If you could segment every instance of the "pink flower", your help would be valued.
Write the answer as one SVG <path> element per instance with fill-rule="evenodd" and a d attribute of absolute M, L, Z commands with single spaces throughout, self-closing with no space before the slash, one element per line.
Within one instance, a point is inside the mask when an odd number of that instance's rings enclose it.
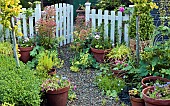
<path fill-rule="evenodd" d="M 123 7 L 119 7 L 119 11 L 124 12 L 125 8 Z"/>
<path fill-rule="evenodd" d="M 76 85 L 72 88 L 75 90 L 76 90 L 77 86 Z"/>

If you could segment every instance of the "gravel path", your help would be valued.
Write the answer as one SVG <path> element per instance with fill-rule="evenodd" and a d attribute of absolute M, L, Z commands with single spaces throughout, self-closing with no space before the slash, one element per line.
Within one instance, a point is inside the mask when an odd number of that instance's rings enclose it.
<path fill-rule="evenodd" d="M 106 96 L 101 94 L 101 92 L 95 84 L 93 84 L 95 76 L 96 76 L 97 71 L 96 71 L 92 69 L 85 70 L 81 70 L 81 71 L 77 73 L 73 72 L 71 72 L 69 68 L 70 68 L 70 57 L 71 59 L 74 55 L 73 51 L 71 51 L 68 45 L 59 49 L 59 54 L 60 58 L 64 60 L 64 67 L 57 72 L 57 73 L 66 77 L 69 78 L 72 83 L 77 86 L 76 91 L 77 99 L 73 101 L 68 101 L 68 102 L 67 106 L 122 106 L 120 105 L 116 105 L 113 99 L 111 98 L 106 97 Z M 104 101 L 105 102 L 107 103 L 104 105 L 102 105 Z"/>

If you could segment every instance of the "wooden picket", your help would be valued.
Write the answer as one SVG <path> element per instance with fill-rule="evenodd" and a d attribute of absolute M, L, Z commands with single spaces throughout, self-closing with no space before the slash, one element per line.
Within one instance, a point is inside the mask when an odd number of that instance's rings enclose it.
<path fill-rule="evenodd" d="M 64 36 L 63 37 L 65 38 L 63 42 L 60 42 L 60 46 L 68 44 L 72 42 L 73 40 L 73 9 L 73 5 L 62 3 L 58 3 L 60 4 L 55 4 L 56 12 L 56 25 L 57 23 L 56 32 L 56 37 Z M 32 16 L 28 17 L 28 20 L 25 14 L 21 13 L 19 15 L 16 19 L 16 21 L 22 23 L 19 26 L 20 29 L 21 27 L 21 30 L 24 36 L 25 37 L 29 35 L 30 36 L 35 36 L 36 32 L 35 27 L 36 23 L 41 17 L 41 4 L 36 4 L 36 9 L 35 7 L 33 14 L 32 12 Z M 10 33 L 10 32 L 8 29 L 6 32 L 6 37 L 9 37 Z M 0 30 L 2 30 L 3 26 L 1 24 L 0 26 Z M 23 10 L 23 11 L 27 9 L 25 8 L 21 9 Z"/>
<path fill-rule="evenodd" d="M 118 11 L 117 16 L 114 14 L 116 14 L 115 11 L 112 11 L 104 10 L 104 14 L 101 13 L 103 12 L 100 8 L 98 11 L 95 9 L 90 10 L 90 6 L 92 4 L 88 2 L 86 3 L 85 4 L 86 8 L 85 9 L 86 14 L 85 12 L 86 17 L 85 15 L 86 22 L 87 22 L 91 21 L 92 25 L 92 28 L 96 29 L 96 27 L 101 25 L 101 23 L 104 23 L 104 27 L 105 35 L 110 38 L 113 42 L 113 44 L 117 43 L 115 41 L 116 22 L 117 20 L 117 28 L 119 39 L 118 37 L 118 42 L 121 43 L 122 43 L 122 41 L 126 42 L 127 45 L 129 45 L 128 32 L 128 25 L 129 27 L 128 23 L 124 23 L 123 25 L 123 21 L 128 21 L 130 16 L 128 15 L 130 14 L 125 14 L 125 16 L 122 15 L 122 12 Z M 123 32 L 124 40 L 122 37 L 122 29 L 124 33 Z M 110 24 L 110 27 L 107 25 Z M 110 36 L 109 34 L 110 32 Z"/>

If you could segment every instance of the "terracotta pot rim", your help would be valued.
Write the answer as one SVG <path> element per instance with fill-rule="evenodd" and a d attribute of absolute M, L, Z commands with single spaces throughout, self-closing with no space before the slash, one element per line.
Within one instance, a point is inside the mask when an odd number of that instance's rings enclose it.
<path fill-rule="evenodd" d="M 56 90 L 52 91 L 53 90 L 49 90 L 45 93 L 50 94 L 60 94 L 66 92 L 70 89 L 70 82 L 69 85 L 63 88 L 60 88 Z"/>
<path fill-rule="evenodd" d="M 141 81 L 141 82 L 144 88 L 147 87 L 149 87 L 143 82 L 150 80 L 148 79 L 157 80 L 158 79 L 159 80 L 167 82 L 170 82 L 170 80 L 166 78 L 164 78 L 157 76 L 150 76 L 143 78 Z"/>
<path fill-rule="evenodd" d="M 148 86 L 150 87 L 145 88 L 142 90 L 142 94 L 144 98 L 146 97 L 153 100 L 156 100 L 161 101 L 159 100 L 164 101 L 170 100 L 170 99 L 155 99 L 150 97 L 145 94 L 147 91 L 154 88 L 153 86 Z"/>
<path fill-rule="evenodd" d="M 33 47 L 19 47 L 17 48 L 21 50 L 19 51 L 29 51 L 33 50 Z"/>
<path fill-rule="evenodd" d="M 133 96 L 130 96 L 130 98 L 132 101 L 139 102 L 144 102 L 144 99 L 142 98 L 137 98 Z"/>
<path fill-rule="evenodd" d="M 97 49 L 92 47 L 90 47 L 93 52 L 99 51 L 96 53 L 106 53 L 110 51 L 112 49 L 103 49 L 105 50 L 101 49 Z"/>

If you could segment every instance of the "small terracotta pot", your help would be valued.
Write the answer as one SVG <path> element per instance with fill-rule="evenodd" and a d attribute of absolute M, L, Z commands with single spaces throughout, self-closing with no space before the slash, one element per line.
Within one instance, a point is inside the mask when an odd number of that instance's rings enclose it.
<path fill-rule="evenodd" d="M 56 70 L 57 69 L 53 68 L 49 70 L 51 71 L 48 72 L 48 75 L 52 75 L 50 76 L 56 75 Z"/>
<path fill-rule="evenodd" d="M 20 60 L 25 63 L 26 63 L 31 59 L 30 55 L 30 51 L 34 50 L 33 49 L 33 47 L 19 47 L 19 51 L 20 49 L 19 53 L 21 54 Z"/>
<path fill-rule="evenodd" d="M 143 99 L 141 98 L 135 98 L 134 96 L 130 96 L 130 99 L 132 106 L 145 106 L 145 103 Z"/>
<path fill-rule="evenodd" d="M 156 76 L 148 76 L 150 77 L 146 77 L 141 80 L 142 86 L 144 88 L 148 87 L 145 83 L 150 81 L 154 81 L 159 80 L 165 82 L 170 82 L 170 80 L 168 80 L 168 79 Z"/>
<path fill-rule="evenodd" d="M 142 92 L 143 98 L 145 102 L 145 106 L 170 106 L 170 99 L 168 100 L 157 99 L 151 98 L 145 94 L 150 90 L 153 90 L 154 88 L 155 87 L 150 87 L 152 86 L 148 87 L 142 90 Z"/>
<path fill-rule="evenodd" d="M 109 51 L 109 49 L 105 50 L 96 49 L 91 47 L 91 51 L 93 55 L 97 62 L 102 63 L 104 62 L 104 58 L 105 56 Z"/>
<path fill-rule="evenodd" d="M 66 106 L 68 97 L 68 93 L 70 86 L 63 88 L 53 91 L 50 90 L 46 92 L 47 104 L 47 106 Z"/>

